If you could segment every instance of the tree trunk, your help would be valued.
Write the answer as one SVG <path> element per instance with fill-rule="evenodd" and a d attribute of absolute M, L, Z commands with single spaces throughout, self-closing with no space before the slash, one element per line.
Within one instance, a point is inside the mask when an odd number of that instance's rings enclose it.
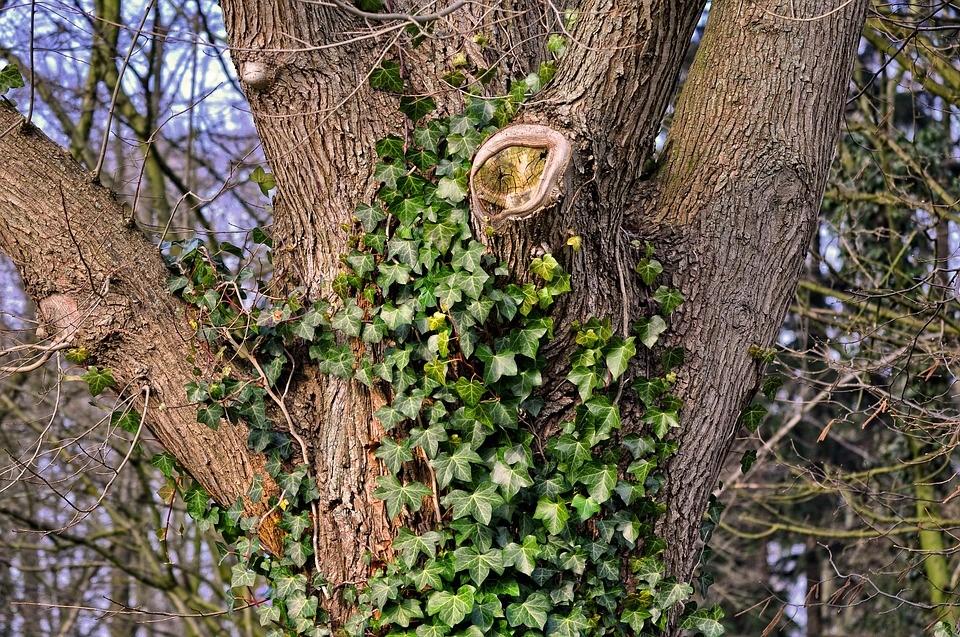
<path fill-rule="evenodd" d="M 707 31 L 678 101 L 666 151 L 655 173 L 647 170 L 703 0 L 649 0 L 633 3 L 594 0 L 581 3 L 566 55 L 551 86 L 517 119 L 549 125 L 566 135 L 575 150 L 565 197 L 557 206 L 506 227 L 488 246 L 519 272 L 542 245 L 558 251 L 571 233 L 583 238 L 580 252 L 564 251 L 564 268 L 572 274 L 573 291 L 556 312 L 558 339 L 549 351 L 557 367 L 564 362 L 571 320 L 604 315 L 623 331 L 648 305 L 633 269 L 640 255 L 633 242 L 651 240 L 687 301 L 675 321 L 673 340 L 688 352 L 680 383 L 684 407 L 679 453 L 670 465 L 662 534 L 668 541 L 668 567 L 681 579 L 689 578 L 698 560 L 700 520 L 734 434 L 739 412 L 749 400 L 762 369 L 750 355 L 751 345 L 770 346 L 793 292 L 804 250 L 814 226 L 837 134 L 867 0 L 858 0 L 812 21 L 823 5 L 813 0 L 714 1 Z M 222 0 L 234 60 L 278 185 L 274 237 L 278 285 L 288 290 L 300 287 L 313 300 L 328 295 L 346 242 L 341 226 L 373 192 L 374 141 L 404 128 L 394 97 L 370 90 L 367 75 L 387 54 L 400 60 L 404 74 L 418 91 L 435 93 L 442 110 L 457 108 L 459 96 L 439 82 L 453 54 L 465 50 L 474 58 L 507 50 L 514 75 L 545 58 L 543 24 L 555 24 L 556 16 L 539 2 L 520 0 L 493 8 L 470 3 L 436 25 L 434 36 L 412 51 L 393 46 L 398 32 L 343 44 L 347 32 L 363 28 L 363 21 L 327 6 L 293 0 Z M 150 423 L 158 438 L 219 501 L 228 503 L 244 493 L 264 461 L 246 449 L 244 427 L 225 423 L 215 432 L 196 422 L 182 395 L 194 364 L 211 372 L 221 361 L 199 348 L 191 365 L 185 310 L 163 291 L 165 273 L 156 252 L 125 222 L 129 214 L 38 133 L 15 129 L 0 139 L 0 249 L 14 259 L 48 323 L 90 349 L 95 363 L 113 368 L 121 386 L 151 387 Z M 302 371 L 289 397 L 293 427 L 310 443 L 312 468 L 320 486 L 318 555 L 324 574 L 334 585 L 367 579 L 370 568 L 364 554 L 387 556 L 394 529 L 372 491 L 382 470 L 372 451 L 382 432 L 371 414 L 384 399 L 355 382 L 328 378 L 298 364 Z M 545 386 L 551 406 L 545 427 L 573 402 L 569 383 L 550 375 Z M 496 45 L 478 53 L 469 37 L 483 30 Z M 348 614 L 348 605 L 335 599 L 330 608 L 336 621 Z M 7 107 L 0 112 L 0 127 L 10 128 L 17 116 Z M 267 544 L 276 550 L 280 543 L 267 524 Z M 640 427 L 624 405 L 625 427 Z M 489 90 L 503 90 L 502 75 Z M 797 19 L 776 16 L 796 10 Z"/>

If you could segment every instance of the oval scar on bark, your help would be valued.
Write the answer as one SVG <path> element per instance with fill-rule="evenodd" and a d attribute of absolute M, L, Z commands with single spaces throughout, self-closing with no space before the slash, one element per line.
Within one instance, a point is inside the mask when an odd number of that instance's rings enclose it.
<path fill-rule="evenodd" d="M 470 174 L 471 199 L 474 211 L 480 215 L 484 223 L 495 228 L 503 222 L 526 219 L 555 203 L 560 195 L 561 182 L 569 164 L 572 152 L 571 144 L 561 133 L 547 126 L 536 124 L 515 124 L 500 130 L 482 144 L 474 158 Z"/>

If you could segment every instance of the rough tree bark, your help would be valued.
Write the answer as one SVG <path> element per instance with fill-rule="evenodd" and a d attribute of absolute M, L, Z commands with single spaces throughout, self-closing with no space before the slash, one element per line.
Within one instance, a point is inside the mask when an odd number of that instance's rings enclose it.
<path fill-rule="evenodd" d="M 672 337 L 689 352 L 680 384 L 684 405 L 679 453 L 669 466 L 668 513 L 660 530 L 669 543 L 668 564 L 678 577 L 689 578 L 697 562 L 700 520 L 736 427 L 739 412 L 749 399 L 761 370 L 749 354 L 750 345 L 769 346 L 790 300 L 816 215 L 835 144 L 855 50 L 868 2 L 856 0 L 831 13 L 821 0 L 722 0 L 713 3 L 707 31 L 679 99 L 666 150 L 655 172 L 647 169 L 703 0 L 588 1 L 576 3 L 579 17 L 554 83 L 518 119 L 554 126 L 574 145 L 569 194 L 558 206 L 509 227 L 490 241 L 490 249 L 517 267 L 525 267 L 533 249 L 562 246 L 569 230 L 583 237 L 583 249 L 565 259 L 575 290 L 557 311 L 560 338 L 550 354 L 560 362 L 564 355 L 564 324 L 590 316 L 610 316 L 620 329 L 647 306 L 632 268 L 638 258 L 632 240 L 651 240 L 665 258 L 670 276 L 686 297 Z M 361 29 L 364 21 L 333 8 L 296 0 L 221 0 L 232 52 L 278 185 L 274 239 L 279 285 L 304 288 L 313 299 L 328 294 L 345 238 L 340 226 L 373 190 L 374 141 L 403 127 L 393 97 L 371 91 L 365 77 L 389 51 L 417 90 L 435 93 L 442 108 L 455 108 L 459 98 L 438 80 L 452 54 L 470 47 L 470 35 L 483 30 L 516 72 L 534 67 L 544 54 L 541 24 L 555 24 L 557 16 L 540 2 L 470 3 L 436 25 L 436 35 L 414 51 L 392 48 L 398 32 L 344 44 L 345 32 Z M 0 250 L 13 258 L 42 310 L 64 296 L 78 320 L 48 317 L 55 329 L 72 331 L 125 384 L 154 387 L 151 425 L 159 438 L 212 494 L 225 503 L 244 492 L 263 461 L 245 450 L 243 432 L 231 426 L 212 434 L 182 408 L 183 384 L 190 379 L 183 313 L 163 290 L 163 269 L 155 252 L 125 222 L 123 210 L 105 190 L 89 183 L 78 167 L 35 132 L 14 130 L 0 139 Z M 394 529 L 371 490 L 382 470 L 371 450 L 382 432 L 371 415 L 382 399 L 353 382 L 324 378 L 307 368 L 290 394 L 295 427 L 311 443 L 313 469 L 321 488 L 319 532 L 321 566 L 333 584 L 366 579 L 365 552 L 386 555 Z M 570 387 L 557 377 L 547 383 L 557 419 L 570 401 Z M 16 117 L 8 108 L 0 113 L 0 127 L 7 129 Z M 336 600 L 330 608 L 339 619 L 348 609 Z M 65 207 L 56 193 L 63 185 Z"/>

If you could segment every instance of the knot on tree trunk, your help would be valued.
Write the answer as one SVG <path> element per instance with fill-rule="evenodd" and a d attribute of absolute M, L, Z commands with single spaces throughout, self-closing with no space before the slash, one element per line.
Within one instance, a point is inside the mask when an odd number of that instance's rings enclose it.
<path fill-rule="evenodd" d="M 473 161 L 470 176 L 471 201 L 478 235 L 483 236 L 486 227 L 499 228 L 504 222 L 527 219 L 556 203 L 561 193 L 563 179 L 569 165 L 572 152 L 571 144 L 561 133 L 547 126 L 535 124 L 517 124 L 502 129 L 489 138 L 479 149 Z"/>

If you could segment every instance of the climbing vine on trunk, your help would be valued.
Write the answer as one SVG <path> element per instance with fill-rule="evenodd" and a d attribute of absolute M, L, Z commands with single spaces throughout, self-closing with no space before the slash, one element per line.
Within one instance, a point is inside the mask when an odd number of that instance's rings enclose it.
<path fill-rule="evenodd" d="M 665 350 L 659 375 L 641 378 L 630 366 L 639 346 L 652 350 L 683 297 L 678 291 L 656 283 L 662 269 L 649 245 L 637 269 L 657 310 L 616 335 L 607 316 L 573 325 L 575 348 L 568 355 L 566 376 L 580 398 L 567 419 L 548 432 L 537 420 L 545 401 L 538 393 L 546 364 L 541 347 L 553 337 L 552 306 L 570 290 L 571 278 L 549 250 L 531 260 L 528 272 L 511 272 L 473 234 L 468 206 L 471 160 L 482 142 L 510 120 L 520 102 L 552 78 L 553 66 L 545 65 L 500 100 L 469 96 L 464 113 L 428 120 L 435 106 L 429 98 L 400 98 L 401 109 L 415 125 L 406 137 L 389 136 L 377 143 L 377 201 L 356 208 L 341 272 L 331 284 L 336 298 L 309 304 L 295 294 L 275 305 L 249 302 L 243 273 L 231 275 L 220 256 L 233 245 L 206 246 L 195 240 L 167 246 L 171 290 L 197 308 L 196 335 L 206 348 L 237 353 L 249 363 L 248 375 L 226 363 L 216 378 L 199 378 L 187 387 L 187 399 L 198 404 L 197 420 L 216 430 L 223 419 L 248 425 L 250 449 L 269 457 L 266 468 L 280 491 L 269 495 L 258 477 L 245 497 L 255 504 L 267 498 L 266 514 L 247 516 L 243 498 L 227 509 L 214 504 L 197 484 L 181 488 L 190 512 L 202 525 L 218 529 L 230 546 L 234 588 L 252 587 L 260 574 L 270 583 L 269 602 L 257 606 L 262 624 L 276 626 L 271 635 L 464 635 L 655 635 L 682 613 L 683 626 L 710 636 L 722 634 L 719 609 L 700 609 L 688 602 L 693 587 L 668 575 L 660 557 L 667 544 L 654 532 L 661 513 L 662 466 L 678 447 L 667 436 L 678 425 L 681 402 L 672 392 L 684 354 L 679 348 Z M 332 587 L 316 557 L 315 504 L 320 494 L 310 471 L 309 451 L 282 403 L 286 388 L 298 372 L 292 363 L 308 356 L 322 373 L 361 383 L 383 403 L 374 414 L 384 433 L 373 453 L 385 469 L 373 492 L 398 530 L 387 556 L 370 554 L 372 578 Z M 334 595 L 358 609 L 347 625 L 333 627 L 322 607 Z M 387 60 L 370 77 L 375 88 L 403 92 L 396 65 Z M 282 548 L 261 545 L 260 524 L 275 515 L 284 534 Z M 621 432 L 620 403 L 625 397 L 643 409 L 631 434 Z M 178 468 L 164 453 L 154 462 L 171 480 Z M 558 251 L 580 249 L 572 236 Z M 261 231 L 254 240 L 270 243 Z"/>

